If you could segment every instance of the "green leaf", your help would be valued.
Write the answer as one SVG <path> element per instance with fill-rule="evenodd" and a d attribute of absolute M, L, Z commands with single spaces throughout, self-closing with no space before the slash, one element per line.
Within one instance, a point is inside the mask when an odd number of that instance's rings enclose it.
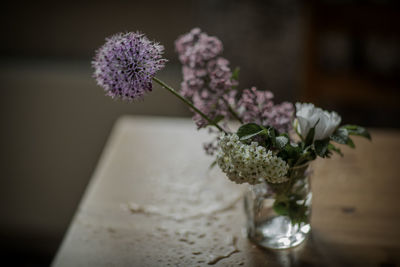
<path fill-rule="evenodd" d="M 277 198 L 274 202 L 273 207 L 273 209 L 278 215 L 287 216 L 290 218 L 292 224 L 299 224 L 303 222 L 306 222 L 308 218 L 308 211 L 309 207 L 307 207 L 304 203 L 302 204 L 298 204 L 297 201 L 299 200 L 303 200 L 304 197 L 299 195 L 290 194 L 288 195 L 281 196 L 277 196 Z"/>
<path fill-rule="evenodd" d="M 287 202 L 275 201 L 273 205 L 273 209 L 278 215 L 282 215 L 284 216 L 289 215 L 289 206 Z"/>
<path fill-rule="evenodd" d="M 243 125 L 238 129 L 237 134 L 240 139 L 241 140 L 245 140 L 262 133 L 263 131 L 264 133 L 264 128 L 254 123 L 249 123 Z"/>
<path fill-rule="evenodd" d="M 297 145 L 292 145 L 291 143 L 287 143 L 286 145 L 278 154 L 279 157 L 288 162 L 288 163 L 291 167 L 298 159 L 299 158 L 302 151 L 301 147 Z"/>
<path fill-rule="evenodd" d="M 305 141 L 305 145 L 306 147 L 311 145 L 313 143 L 315 132 L 315 128 L 318 123 L 319 123 L 319 119 L 314 126 L 310 129 L 306 137 Z"/>
<path fill-rule="evenodd" d="M 330 139 L 335 142 L 341 144 L 346 144 L 349 137 L 348 138 L 348 133 L 347 129 L 343 128 L 338 128 L 330 137 Z"/>
<path fill-rule="evenodd" d="M 298 159 L 296 163 L 296 165 L 300 165 L 305 163 L 316 159 L 317 155 L 314 149 L 305 149 L 307 150 L 302 151 L 299 158 Z"/>
<path fill-rule="evenodd" d="M 277 147 L 276 139 L 276 135 L 277 133 L 275 129 L 271 127 L 269 127 L 266 131 L 268 137 L 273 147 Z"/>
<path fill-rule="evenodd" d="M 232 73 L 231 79 L 232 78 L 234 80 L 238 81 L 239 79 L 240 67 L 236 67 Z"/>
<path fill-rule="evenodd" d="M 369 132 L 363 127 L 356 125 L 345 125 L 340 127 L 341 128 L 343 128 L 347 130 L 350 136 L 351 135 L 355 135 L 364 137 L 370 140 L 371 140 L 371 137 Z"/>
<path fill-rule="evenodd" d="M 279 136 L 279 133 L 276 129 L 272 127 L 268 127 L 267 130 L 268 128 L 268 136 L 271 138 L 275 139 L 278 134 Z"/>
<path fill-rule="evenodd" d="M 279 136 L 275 138 L 275 140 L 276 146 L 280 149 L 282 149 L 288 144 L 289 140 L 286 136 Z"/>
<path fill-rule="evenodd" d="M 330 151 L 328 149 L 329 141 L 331 140 L 327 139 L 324 139 L 326 140 L 316 140 L 314 143 L 315 151 L 317 155 L 323 158 L 325 157 L 329 157 Z"/>
<path fill-rule="evenodd" d="M 346 143 L 346 145 L 347 145 L 352 148 L 355 148 L 355 145 L 353 141 L 349 136 L 348 139 Z"/>
<path fill-rule="evenodd" d="M 308 207 L 304 205 L 300 205 L 295 202 L 291 202 L 290 204 L 289 215 L 292 225 L 299 224 L 300 224 L 307 221 L 307 213 Z"/>
<path fill-rule="evenodd" d="M 215 159 L 211 164 L 210 163 L 209 169 L 212 169 L 216 166 L 217 162 Z"/>
<path fill-rule="evenodd" d="M 252 134 L 250 134 L 240 137 L 240 140 L 243 141 L 251 138 L 258 135 L 265 133 L 265 130 L 261 130 L 261 131 L 256 132 Z"/>
<path fill-rule="evenodd" d="M 334 144 L 329 143 L 328 145 L 328 149 L 331 151 L 333 151 L 337 153 L 341 156 L 343 157 L 343 154 L 340 149 L 333 145 Z"/>
<path fill-rule="evenodd" d="M 347 129 L 341 127 L 335 131 L 330 137 L 331 140 L 335 142 L 340 144 L 344 144 L 349 146 L 352 148 L 356 147 L 355 146 L 354 142 L 352 140 L 349 136 L 349 133 Z"/>

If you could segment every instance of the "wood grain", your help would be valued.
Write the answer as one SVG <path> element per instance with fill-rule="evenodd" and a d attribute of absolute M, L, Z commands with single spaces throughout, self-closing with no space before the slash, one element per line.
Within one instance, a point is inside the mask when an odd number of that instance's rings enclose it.
<path fill-rule="evenodd" d="M 247 240 L 244 231 L 245 219 L 240 197 L 247 187 L 231 183 L 217 168 L 207 169 L 213 159 L 204 155 L 200 145 L 211 138 L 206 132 L 197 132 L 192 122 L 185 119 L 172 119 L 137 117 L 123 117 L 116 124 L 80 205 L 54 261 L 52 266 L 273 266 L 394 266 L 400 263 L 400 209 L 398 204 L 400 189 L 398 170 L 400 145 L 400 133 L 396 131 L 372 130 L 372 142 L 355 137 L 356 150 L 343 148 L 344 158 L 336 156 L 329 160 L 318 160 L 313 164 L 314 172 L 312 179 L 313 201 L 312 234 L 306 243 L 294 249 L 278 251 L 270 251 L 259 248 Z"/>

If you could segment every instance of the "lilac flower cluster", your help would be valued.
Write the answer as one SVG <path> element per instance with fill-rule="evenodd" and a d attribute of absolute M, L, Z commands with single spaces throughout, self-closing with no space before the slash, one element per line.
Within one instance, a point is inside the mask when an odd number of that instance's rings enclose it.
<path fill-rule="evenodd" d="M 152 79 L 157 71 L 164 67 L 166 60 L 162 58 L 164 47 L 156 43 L 149 41 L 143 34 L 130 32 L 126 33 L 120 33 L 107 38 L 105 43 L 101 48 L 97 50 L 92 65 L 95 70 L 94 77 L 99 85 L 104 88 L 106 94 L 114 98 L 120 98 L 124 100 L 131 100 L 141 98 L 148 92 L 152 90 Z"/>
<path fill-rule="evenodd" d="M 222 117 L 225 123 L 230 119 L 234 117 L 244 123 L 254 122 L 263 125 L 267 125 L 275 127 L 279 132 L 286 132 L 290 130 L 294 112 L 294 108 L 292 104 L 287 102 L 277 105 L 272 102 L 273 94 L 268 91 L 258 91 L 255 87 L 250 90 L 245 90 L 237 102 L 236 97 L 237 90 L 233 90 L 238 84 L 237 80 L 232 79 L 232 72 L 229 66 L 229 61 L 220 56 L 223 50 L 222 42 L 216 37 L 209 36 L 198 28 L 194 28 L 188 33 L 182 36 L 175 41 L 175 46 L 182 64 L 183 80 L 181 84 L 181 94 L 193 102 L 196 107 L 212 119 Z M 218 144 L 216 139 L 203 145 L 207 154 L 213 155 L 217 149 Z M 193 119 L 199 128 L 203 128 L 207 126 L 208 122 L 202 118 L 199 114 L 195 113 Z"/>
<path fill-rule="evenodd" d="M 222 42 L 218 38 L 209 36 L 205 33 L 202 33 L 199 28 L 194 28 L 188 33 L 178 38 L 175 43 L 176 51 L 178 52 L 181 63 L 191 68 L 204 67 L 208 61 L 216 57 L 222 53 L 223 49 Z"/>
<path fill-rule="evenodd" d="M 255 88 L 257 87 L 251 87 L 253 88 L 244 90 L 240 99 L 238 102 L 238 109 L 241 110 L 240 115 L 244 123 L 249 123 L 251 122 L 266 126 L 272 126 L 277 129 L 280 133 L 287 132 L 292 128 L 292 122 L 294 114 L 294 108 L 293 104 L 288 102 L 284 102 L 280 104 L 275 105 L 273 101 L 273 93 L 269 91 L 260 91 Z"/>
<path fill-rule="evenodd" d="M 228 104 L 234 102 L 235 92 L 231 91 L 232 87 L 237 85 L 236 81 L 232 79 L 232 72 L 229 66 L 229 61 L 219 55 L 223 52 L 222 42 L 217 38 L 210 36 L 202 32 L 199 28 L 195 28 L 188 33 L 180 37 L 175 43 L 176 51 L 178 52 L 180 61 L 183 65 L 183 81 L 181 85 L 181 94 L 185 97 L 191 100 L 196 107 L 212 119 L 222 116 L 228 120 L 230 115 Z M 207 126 L 208 122 L 202 118 L 199 114 L 195 114 L 193 118 L 199 129 Z"/>

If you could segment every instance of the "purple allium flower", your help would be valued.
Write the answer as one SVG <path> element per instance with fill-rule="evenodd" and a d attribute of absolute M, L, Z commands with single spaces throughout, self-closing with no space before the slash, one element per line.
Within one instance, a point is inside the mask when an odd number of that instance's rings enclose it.
<path fill-rule="evenodd" d="M 94 77 L 99 85 L 104 88 L 106 94 L 114 98 L 120 98 L 124 100 L 130 100 L 143 98 L 144 94 L 152 90 L 152 79 L 157 71 L 164 67 L 166 60 L 162 58 L 164 47 L 156 43 L 149 41 L 147 37 L 140 33 L 135 33 L 130 32 L 126 33 L 119 33 L 106 39 L 106 43 L 101 48 L 97 50 L 92 65 L 95 70 Z"/>
<path fill-rule="evenodd" d="M 252 87 L 249 91 L 249 89 L 244 90 L 240 99 L 238 102 L 238 109 L 241 110 L 241 116 L 244 123 L 248 123 L 252 122 L 266 126 L 272 126 L 276 128 L 279 132 L 288 132 L 292 127 L 292 122 L 294 114 L 294 108 L 293 104 L 286 102 L 276 105 L 273 102 L 273 96 L 272 92 L 268 91 L 260 91 L 255 88 L 257 87 Z"/>
<path fill-rule="evenodd" d="M 195 28 L 188 33 L 180 37 L 175 41 L 176 50 L 179 54 L 179 58 L 183 66 L 182 70 L 183 74 L 183 81 L 181 85 L 181 94 L 192 101 L 196 107 L 212 119 L 222 115 L 226 119 L 230 118 L 229 108 L 228 103 L 232 103 L 233 92 L 232 87 L 237 85 L 237 81 L 232 80 L 232 73 L 229 67 L 229 61 L 220 56 L 223 49 L 222 43 L 218 38 L 210 36 L 202 32 L 199 28 Z M 207 126 L 208 122 L 198 114 L 194 114 L 193 118 L 199 129 Z"/>

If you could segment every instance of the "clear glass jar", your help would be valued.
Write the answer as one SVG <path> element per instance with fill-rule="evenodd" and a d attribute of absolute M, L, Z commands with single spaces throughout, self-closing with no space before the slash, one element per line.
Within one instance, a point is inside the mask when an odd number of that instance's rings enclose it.
<path fill-rule="evenodd" d="M 266 183 L 264 179 L 258 184 L 250 186 L 248 192 L 244 198 L 245 210 L 247 218 L 247 231 L 249 239 L 262 247 L 276 249 L 284 249 L 294 247 L 302 243 L 306 238 L 311 229 L 310 223 L 312 194 L 310 184 L 310 170 L 307 163 L 306 165 L 297 166 L 290 169 L 288 175 L 289 181 L 279 184 Z"/>

